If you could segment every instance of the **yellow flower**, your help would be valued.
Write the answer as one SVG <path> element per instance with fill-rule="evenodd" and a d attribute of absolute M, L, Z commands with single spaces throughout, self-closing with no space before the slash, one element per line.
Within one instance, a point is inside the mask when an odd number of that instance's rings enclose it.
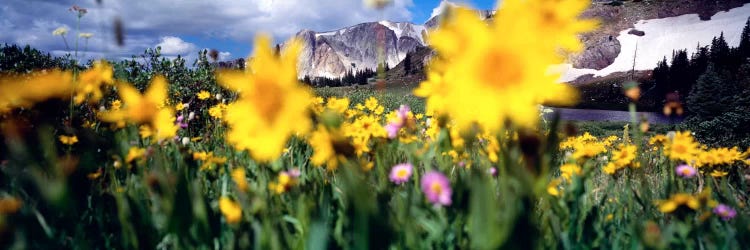
<path fill-rule="evenodd" d="M 175 137 L 179 128 L 179 127 L 175 122 L 175 118 L 172 111 L 168 109 L 161 109 L 157 114 L 157 115 L 152 123 L 155 128 L 156 133 L 154 135 L 155 139 L 160 140 L 170 139 Z"/>
<path fill-rule="evenodd" d="M 366 107 L 360 103 L 357 103 L 355 106 L 356 109 L 360 111 L 364 111 Z"/>
<path fill-rule="evenodd" d="M 54 70 L 47 72 L 36 72 L 29 74 L 18 76 L 7 76 L 9 77 L 0 76 L 0 113 L 5 113 L 16 108 L 26 108 L 30 107 L 36 103 L 52 98 L 68 98 L 74 88 L 73 83 L 73 77 L 72 73 L 58 70 Z"/>
<path fill-rule="evenodd" d="M 564 84 L 558 84 L 559 74 L 548 74 L 549 65 L 562 63 L 562 58 L 558 53 L 558 49 L 571 47 L 558 44 L 569 36 L 569 30 L 539 32 L 543 25 L 558 25 L 566 28 L 576 23 L 576 17 L 582 10 L 577 8 L 568 13 L 557 13 L 557 19 L 547 23 L 539 22 L 545 18 L 529 11 L 538 8 L 535 1 L 507 0 L 497 12 L 493 23 L 489 24 L 479 19 L 474 11 L 458 8 L 453 10 L 449 18 L 435 31 L 429 34 L 428 40 L 438 53 L 439 67 L 430 68 L 428 85 L 436 84 L 432 76 L 439 77 L 439 91 L 435 85 L 417 89 L 416 94 L 423 96 L 427 95 L 428 111 L 446 114 L 453 118 L 459 127 L 464 129 L 476 122 L 489 131 L 497 131 L 508 119 L 520 126 L 530 127 L 537 124 L 539 117 L 539 104 L 546 103 L 571 104 L 577 99 L 574 89 Z M 572 29 L 576 32 L 587 30 L 583 28 Z M 573 5 L 565 3 L 560 8 Z M 551 35 L 553 43 L 547 40 Z M 432 107 L 434 102 L 440 107 Z"/>
<path fill-rule="evenodd" d="M 700 207 L 700 201 L 694 197 L 688 194 L 683 193 L 679 193 L 671 196 L 669 200 L 663 201 L 657 201 L 659 209 L 662 213 L 671 213 L 681 206 L 683 206 L 693 210 L 698 210 Z"/>
<path fill-rule="evenodd" d="M 200 167 L 201 170 L 210 170 L 216 164 L 223 164 L 227 161 L 225 157 L 217 157 L 213 155 L 213 152 L 208 152 L 202 151 L 200 152 L 194 152 L 193 155 L 193 159 L 202 161 L 202 165 Z"/>
<path fill-rule="evenodd" d="M 729 172 L 719 170 L 715 170 L 710 173 L 710 175 L 713 177 L 718 178 L 726 176 L 728 173 Z"/>
<path fill-rule="evenodd" d="M 333 140 L 332 136 L 327 129 L 323 125 L 319 125 L 317 130 L 313 131 L 308 140 L 309 144 L 313 148 L 314 152 L 310 159 L 310 160 L 313 165 L 320 166 L 327 164 L 329 169 L 334 169 L 337 167 L 336 154 L 334 150 L 333 144 Z"/>
<path fill-rule="evenodd" d="M 145 156 L 146 150 L 142 148 L 134 147 L 130 147 L 128 153 L 126 157 L 126 163 L 129 163 L 136 159 L 137 159 L 141 158 Z"/>
<path fill-rule="evenodd" d="M 350 102 L 349 98 L 344 97 L 340 98 L 334 97 L 329 97 L 327 100 L 326 105 L 325 107 L 330 110 L 332 110 L 340 114 L 341 114 L 345 113 L 349 106 Z"/>
<path fill-rule="evenodd" d="M 119 94 L 125 105 L 123 109 L 99 113 L 99 117 L 102 121 L 111 122 L 117 122 L 128 121 L 139 124 L 148 124 L 155 131 L 154 135 L 157 140 L 169 139 L 175 136 L 176 132 L 179 127 L 174 123 L 174 111 L 168 106 L 163 106 L 167 98 L 167 84 L 165 79 L 161 76 L 157 76 L 152 79 L 151 84 L 143 96 L 133 87 L 127 84 L 118 84 Z"/>
<path fill-rule="evenodd" d="M 237 223 L 241 220 L 242 214 L 242 209 L 240 205 L 236 202 L 227 197 L 222 196 L 219 201 L 219 208 L 228 224 L 233 224 Z"/>
<path fill-rule="evenodd" d="M 618 171 L 617 170 L 621 169 L 621 167 L 618 167 L 615 163 L 611 162 L 609 162 L 604 166 L 602 170 L 607 174 L 613 175 L 614 174 Z"/>
<path fill-rule="evenodd" d="M 573 175 L 580 175 L 582 171 L 581 167 L 575 164 L 565 164 L 561 166 L 560 165 L 561 176 L 567 180 L 570 181 Z"/>
<path fill-rule="evenodd" d="M 558 178 L 551 180 L 547 187 L 547 193 L 553 196 L 560 196 L 560 191 L 558 188 L 558 184 L 559 186 L 561 182 L 562 181 Z"/>
<path fill-rule="evenodd" d="M 228 105 L 223 119 L 228 124 L 227 141 L 239 150 L 249 150 L 252 157 L 259 161 L 271 161 L 280 156 L 287 141 L 290 136 L 297 133 L 306 133 L 310 127 L 308 108 L 312 98 L 309 90 L 298 82 L 296 71 L 297 58 L 302 46 L 301 41 L 293 40 L 286 45 L 278 58 L 274 53 L 269 37 L 260 36 L 256 39 L 255 54 L 250 66 L 245 72 L 237 71 L 222 71 L 217 74 L 217 81 L 227 88 L 237 92 L 241 95 L 238 100 Z"/>
<path fill-rule="evenodd" d="M 247 180 L 246 177 L 245 170 L 242 166 L 233 170 L 232 171 L 231 176 L 233 180 L 237 186 L 239 190 L 243 191 L 247 190 L 248 186 Z"/>
<path fill-rule="evenodd" d="M 78 140 L 77 136 L 74 135 L 70 136 L 61 135 L 60 137 L 59 135 L 59 139 L 62 144 L 68 145 L 72 145 L 78 142 Z"/>
<path fill-rule="evenodd" d="M 698 150 L 698 143 L 694 141 L 693 137 L 687 131 L 685 132 L 677 132 L 671 142 L 667 143 L 665 150 L 665 154 L 672 160 L 680 160 L 686 162 L 691 162 L 699 151 Z"/>
<path fill-rule="evenodd" d="M 595 141 L 591 141 L 589 142 L 578 142 L 573 145 L 574 149 L 574 153 L 573 153 L 572 157 L 577 160 L 582 160 L 591 158 L 602 153 L 606 152 L 606 148 L 603 143 Z"/>
<path fill-rule="evenodd" d="M 151 128 L 147 125 L 141 125 L 139 128 L 139 134 L 142 139 L 145 139 L 151 137 L 153 134 L 153 132 Z"/>
<path fill-rule="evenodd" d="M 382 115 L 384 111 L 384 107 L 383 106 L 379 106 L 372 112 L 377 115 Z"/>
<path fill-rule="evenodd" d="M 97 171 L 93 173 L 89 173 L 87 176 L 88 179 L 93 180 L 97 179 L 101 176 L 103 172 L 102 173 L 102 168 L 98 168 L 98 170 Z"/>
<path fill-rule="evenodd" d="M 365 107 L 370 111 L 375 111 L 379 105 L 378 100 L 374 97 L 370 96 L 365 102 Z"/>
<path fill-rule="evenodd" d="M 616 165 L 621 166 L 626 166 L 631 164 L 636 157 L 636 146 L 634 145 L 630 145 L 620 144 L 619 149 L 618 151 L 613 152 L 611 161 L 615 163 Z"/>
<path fill-rule="evenodd" d="M 119 100 L 113 100 L 111 103 L 111 107 L 110 109 L 115 111 L 120 110 L 122 106 L 122 102 Z"/>
<path fill-rule="evenodd" d="M 281 194 L 289 190 L 292 186 L 297 184 L 297 178 L 298 177 L 290 175 L 287 171 L 283 171 L 278 174 L 277 181 L 275 182 L 270 182 L 269 185 L 269 189 L 277 194 Z"/>
<path fill-rule="evenodd" d="M 175 110 L 177 111 L 181 111 L 185 108 L 185 104 L 183 103 L 179 103 L 175 105 Z"/>
<path fill-rule="evenodd" d="M 715 155 L 717 159 L 717 164 L 732 164 L 736 161 L 740 161 L 743 157 L 742 156 L 743 153 L 739 151 L 737 147 L 730 148 L 722 147 L 723 148 L 719 148 L 712 150 Z"/>
<path fill-rule="evenodd" d="M 592 30 L 596 28 L 598 22 L 591 20 L 577 20 L 578 16 L 589 6 L 590 0 L 536 0 L 534 1 L 511 1 L 507 7 L 504 1 L 503 8 L 509 8 L 508 12 L 518 15 L 529 15 L 534 17 L 533 25 L 540 34 L 547 34 L 545 41 L 551 43 L 550 46 L 557 46 L 572 51 L 579 51 L 583 49 L 583 45 L 578 38 L 578 34 Z M 529 5 L 529 7 L 521 6 L 525 4 Z"/>
<path fill-rule="evenodd" d="M 665 135 L 661 135 L 655 135 L 654 136 L 650 138 L 648 143 L 651 145 L 664 145 L 669 139 Z"/>
<path fill-rule="evenodd" d="M 227 106 L 226 104 L 221 103 L 209 108 L 209 115 L 212 117 L 216 119 L 222 119 L 224 111 L 226 110 Z"/>
<path fill-rule="evenodd" d="M 76 93 L 74 100 L 76 104 L 80 104 L 89 97 L 89 102 L 98 102 L 102 97 L 102 93 L 100 87 L 102 83 L 110 84 L 114 83 L 112 67 L 105 61 L 99 61 L 94 63 L 93 67 L 83 72 L 80 76 L 76 86 Z"/>
<path fill-rule="evenodd" d="M 197 94 L 198 99 L 201 100 L 205 100 L 209 98 L 210 98 L 211 94 L 207 91 L 205 90 L 203 90 L 198 93 Z"/>

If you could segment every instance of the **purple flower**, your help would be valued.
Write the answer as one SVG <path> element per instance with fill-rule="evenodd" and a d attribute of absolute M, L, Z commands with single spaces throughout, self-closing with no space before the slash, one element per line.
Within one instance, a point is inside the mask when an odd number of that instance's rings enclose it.
<path fill-rule="evenodd" d="M 176 118 L 176 122 L 179 126 L 180 128 L 184 128 L 183 129 L 188 127 L 188 126 L 187 122 L 182 122 L 184 121 L 184 117 L 185 116 L 181 115 Z"/>
<path fill-rule="evenodd" d="M 397 111 L 398 118 L 402 121 L 406 120 L 408 118 L 408 114 L 410 111 L 410 107 L 407 105 L 400 105 L 399 109 Z M 403 125 L 403 122 L 402 123 Z"/>
<path fill-rule="evenodd" d="M 731 219 L 736 216 L 736 210 L 729 206 L 724 204 L 718 204 L 713 210 L 714 213 L 722 218 L 723 220 L 727 221 Z"/>
<path fill-rule="evenodd" d="M 441 173 L 436 171 L 429 171 L 422 177 L 421 186 L 422 189 L 425 194 L 428 201 L 436 205 L 451 205 L 451 196 L 452 192 L 449 181 L 447 177 Z"/>
<path fill-rule="evenodd" d="M 691 178 L 693 177 L 697 174 L 697 170 L 694 168 L 688 165 L 684 164 L 677 166 L 675 170 L 677 175 L 684 178 Z"/>
<path fill-rule="evenodd" d="M 397 113 L 396 111 L 397 117 L 395 121 L 390 121 L 385 127 L 386 130 L 388 135 L 388 138 L 393 139 L 397 137 L 398 133 L 398 132 L 406 123 L 408 118 L 408 114 L 410 111 L 410 109 L 408 105 L 401 105 L 397 111 Z"/>
<path fill-rule="evenodd" d="M 300 170 L 298 169 L 300 168 L 294 168 L 288 171 L 287 172 L 288 175 L 293 178 L 298 178 L 301 174 Z"/>
<path fill-rule="evenodd" d="M 493 167 L 492 167 L 488 169 L 488 172 L 491 176 L 496 177 L 497 175 L 497 168 Z"/>
<path fill-rule="evenodd" d="M 396 184 L 401 184 L 408 181 L 412 174 L 413 168 L 412 164 L 406 163 L 401 163 L 403 164 L 398 164 L 393 167 L 391 169 L 389 177 L 392 182 Z"/>
<path fill-rule="evenodd" d="M 393 123 L 388 123 L 385 127 L 385 128 L 387 132 L 388 138 L 392 139 L 396 138 L 401 127 L 400 125 Z"/>

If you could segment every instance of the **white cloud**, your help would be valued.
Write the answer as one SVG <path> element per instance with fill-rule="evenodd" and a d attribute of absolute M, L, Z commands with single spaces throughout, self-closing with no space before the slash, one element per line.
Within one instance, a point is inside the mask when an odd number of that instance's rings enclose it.
<path fill-rule="evenodd" d="M 392 5 L 381 11 L 369 9 L 360 0 L 226 0 L 204 1 L 182 0 L 126 1 L 103 0 L 100 6 L 93 0 L 37 0 L 31 9 L 27 0 L 1 0 L 0 5 L 0 43 L 27 44 L 46 51 L 68 51 L 75 48 L 66 48 L 60 37 L 52 36 L 51 31 L 66 24 L 70 29 L 67 39 L 71 47 L 74 43 L 76 16 L 67 10 L 74 3 L 89 10 L 81 21 L 80 31 L 94 34 L 87 47 L 91 54 L 100 53 L 108 58 L 119 58 L 142 53 L 144 49 L 162 45 L 163 54 L 181 54 L 201 47 L 214 46 L 215 41 L 228 40 L 251 47 L 254 36 L 260 32 L 272 34 L 276 42 L 281 42 L 303 29 L 322 31 L 336 29 L 364 22 L 386 19 L 393 21 L 411 21 L 409 8 L 413 5 L 412 0 L 395 0 Z M 125 28 L 125 47 L 115 46 L 112 24 L 116 16 L 122 20 Z M 193 44 L 183 41 L 187 37 L 198 37 L 202 41 L 210 41 L 209 44 Z"/>
<path fill-rule="evenodd" d="M 229 52 L 220 52 L 219 55 L 219 59 L 217 60 L 222 61 L 224 61 L 232 59 L 231 56 L 233 55 Z"/>
<path fill-rule="evenodd" d="M 196 48 L 196 45 L 188 42 L 183 41 L 181 38 L 172 36 L 161 37 L 160 42 L 155 46 L 161 47 L 161 53 L 165 55 L 183 55 L 195 52 Z"/>

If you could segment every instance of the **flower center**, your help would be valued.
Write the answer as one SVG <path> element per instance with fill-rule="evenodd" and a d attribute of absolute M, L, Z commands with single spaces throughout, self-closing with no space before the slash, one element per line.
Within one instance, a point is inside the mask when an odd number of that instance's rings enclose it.
<path fill-rule="evenodd" d="M 682 154 L 686 153 L 687 149 L 685 145 L 681 144 L 676 144 L 674 145 L 673 146 L 673 152 L 677 154 Z"/>
<path fill-rule="evenodd" d="M 435 193 L 437 194 L 441 194 L 442 192 L 442 185 L 441 185 L 437 182 L 433 182 L 430 187 L 430 190 Z"/>
<path fill-rule="evenodd" d="M 396 173 L 397 177 L 402 178 L 402 179 L 407 177 L 408 173 L 408 171 L 406 169 L 402 168 L 398 170 L 397 171 Z"/>
<path fill-rule="evenodd" d="M 522 78 L 522 67 L 518 66 L 519 57 L 508 51 L 499 51 L 495 50 L 487 53 L 484 57 L 479 67 L 479 76 L 482 83 L 498 90 L 503 90 L 512 85 L 517 85 Z"/>
<path fill-rule="evenodd" d="M 272 124 L 282 108 L 284 103 L 284 94 L 282 89 L 269 79 L 256 79 L 255 84 L 255 92 L 253 95 L 252 101 L 257 111 L 264 120 L 266 122 Z"/>

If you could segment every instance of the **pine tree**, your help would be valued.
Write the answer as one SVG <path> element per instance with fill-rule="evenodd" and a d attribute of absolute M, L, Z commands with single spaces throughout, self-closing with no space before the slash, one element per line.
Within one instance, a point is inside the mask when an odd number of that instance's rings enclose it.
<path fill-rule="evenodd" d="M 679 50 L 673 54 L 672 64 L 669 69 L 669 74 L 670 76 L 668 88 L 670 90 L 675 90 L 682 94 L 686 93 L 691 90 L 692 84 L 690 81 L 689 67 L 690 63 L 687 54 L 687 50 Z"/>
<path fill-rule="evenodd" d="M 743 64 L 749 57 L 750 59 L 750 17 L 749 17 L 745 25 L 741 34 L 740 41 L 738 49 L 739 51 L 739 55 L 742 60 Z"/>
<path fill-rule="evenodd" d="M 726 68 L 728 66 L 730 59 L 730 49 L 728 45 L 725 40 L 722 32 L 718 38 L 714 38 L 711 45 L 710 52 L 710 58 L 715 67 L 722 69 Z"/>
<path fill-rule="evenodd" d="M 705 73 L 701 76 L 693 87 L 687 99 L 687 109 L 701 120 L 708 120 L 712 119 L 726 111 L 726 106 L 722 105 L 722 92 L 721 88 L 726 84 L 726 80 L 721 77 L 716 71 L 714 65 L 709 65 Z"/>
<path fill-rule="evenodd" d="M 694 85 L 697 80 L 705 71 L 708 65 L 709 61 L 709 50 L 707 46 L 702 46 L 698 45 L 695 53 L 691 56 L 689 69 L 691 88 L 693 84 Z"/>
<path fill-rule="evenodd" d="M 411 53 L 407 53 L 403 61 L 404 65 L 404 70 L 407 75 L 411 73 L 412 69 L 411 60 Z"/>
<path fill-rule="evenodd" d="M 659 98 L 664 98 L 666 94 L 671 91 L 668 87 L 669 87 L 669 66 L 666 57 L 664 57 L 663 60 L 658 63 L 656 68 L 653 71 L 652 75 L 656 89 L 655 90 Z"/>

